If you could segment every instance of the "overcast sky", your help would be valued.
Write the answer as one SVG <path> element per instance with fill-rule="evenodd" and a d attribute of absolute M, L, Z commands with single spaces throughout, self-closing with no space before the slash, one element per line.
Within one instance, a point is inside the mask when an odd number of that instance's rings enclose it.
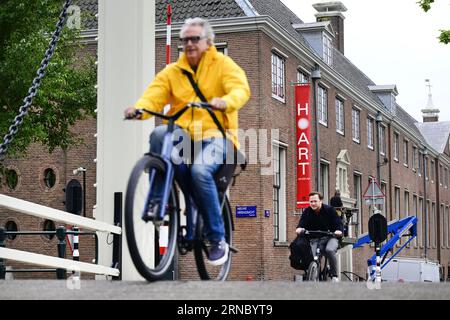
<path fill-rule="evenodd" d="M 397 102 L 411 115 L 418 121 L 422 121 L 422 114 L 420 110 L 426 106 L 428 95 L 425 79 L 430 79 L 434 106 L 440 110 L 439 121 L 450 121 L 450 45 L 441 44 L 437 38 L 439 34 L 439 29 L 450 29 L 450 0 L 437 0 L 426 14 L 414 0 L 341 0 L 346 8 L 344 24 L 345 41 L 344 45 L 346 57 L 378 85 L 396 84 L 398 91 Z M 314 0 L 280 0 L 304 22 L 314 22 L 316 10 L 311 5 L 322 1 Z"/>

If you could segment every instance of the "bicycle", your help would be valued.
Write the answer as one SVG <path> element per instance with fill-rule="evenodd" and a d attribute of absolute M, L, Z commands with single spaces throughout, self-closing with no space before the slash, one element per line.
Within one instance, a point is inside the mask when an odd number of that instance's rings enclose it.
<path fill-rule="evenodd" d="M 322 254 L 321 247 L 324 241 L 332 237 L 336 237 L 334 233 L 327 231 L 321 231 L 305 230 L 305 236 L 309 238 L 310 242 L 315 240 L 317 243 L 316 252 L 313 252 L 313 261 L 311 261 L 306 272 L 306 279 L 309 281 L 324 281 L 331 280 L 332 277 L 328 260 L 327 256 Z M 325 261 L 322 264 L 322 259 Z"/>
<path fill-rule="evenodd" d="M 164 278 L 174 259 L 176 248 L 182 256 L 193 250 L 196 264 L 199 275 L 202 280 L 226 280 L 231 267 L 232 253 L 239 252 L 233 245 L 233 236 L 234 226 L 230 204 L 226 193 L 229 186 L 246 167 L 247 163 L 244 156 L 240 151 L 235 149 L 235 160 L 233 164 L 223 163 L 214 176 L 219 195 L 225 229 L 225 239 L 229 246 L 228 259 L 223 265 L 215 267 L 204 263 L 208 259 L 209 245 L 203 234 L 203 221 L 202 216 L 196 209 L 195 201 L 192 203 L 191 214 L 186 214 L 185 225 L 181 224 L 181 212 L 178 194 L 179 187 L 174 176 L 174 165 L 171 159 L 172 151 L 174 147 L 172 140 L 176 120 L 191 108 L 201 108 L 206 109 L 224 136 L 224 131 L 211 108 L 211 104 L 203 103 L 189 103 L 173 115 L 167 115 L 143 109 L 137 111 L 138 115 L 145 112 L 168 121 L 168 128 L 164 136 L 161 154 L 147 153 L 136 163 L 129 178 L 126 192 L 125 207 L 125 230 L 128 246 L 133 263 L 140 274 L 149 281 L 156 281 Z M 163 193 L 159 204 L 154 210 L 150 210 L 153 189 L 156 180 L 163 181 Z M 168 237 L 165 252 L 162 252 L 159 242 L 159 236 L 162 226 L 166 227 Z M 241 170 L 235 174 L 236 167 L 239 162 Z"/>

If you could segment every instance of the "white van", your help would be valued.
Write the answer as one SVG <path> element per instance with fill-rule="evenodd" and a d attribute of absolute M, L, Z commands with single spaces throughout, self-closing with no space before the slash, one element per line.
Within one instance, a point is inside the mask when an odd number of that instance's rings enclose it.
<path fill-rule="evenodd" d="M 393 258 L 381 271 L 381 276 L 383 281 L 392 281 L 397 282 L 401 281 L 408 282 L 440 282 L 440 264 L 426 259 L 414 258 Z"/>

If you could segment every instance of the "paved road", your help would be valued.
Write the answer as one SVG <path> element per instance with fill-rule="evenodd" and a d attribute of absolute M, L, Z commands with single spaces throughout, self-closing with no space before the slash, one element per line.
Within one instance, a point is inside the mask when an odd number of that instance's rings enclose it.
<path fill-rule="evenodd" d="M 70 289 L 71 284 L 63 280 L 10 280 L 0 282 L 0 300 L 16 300 L 20 299 L 39 300 L 130 300 L 226 300 L 300 300 L 323 299 L 364 300 L 411 300 L 422 299 L 450 300 L 450 283 L 382 283 L 379 290 L 369 289 L 365 283 L 359 283 L 343 282 L 338 284 L 277 281 L 238 281 L 216 282 L 186 281 L 163 281 L 154 283 L 125 281 L 107 281 L 81 280 L 79 289 Z"/>

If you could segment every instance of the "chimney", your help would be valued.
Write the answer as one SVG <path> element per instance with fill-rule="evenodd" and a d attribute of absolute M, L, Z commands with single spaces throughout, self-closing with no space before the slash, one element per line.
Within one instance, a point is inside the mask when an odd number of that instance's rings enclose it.
<path fill-rule="evenodd" d="M 311 5 L 319 12 L 315 14 L 317 23 L 318 22 L 330 21 L 335 35 L 333 42 L 334 47 L 344 54 L 344 22 L 345 16 L 341 13 L 347 11 L 347 9 L 342 2 L 338 1 L 324 1 Z"/>
<path fill-rule="evenodd" d="M 437 122 L 439 121 L 439 117 L 438 112 L 439 114 L 440 110 L 434 107 L 432 99 L 431 86 L 430 81 L 431 80 L 427 79 L 425 81 L 429 91 L 428 95 L 428 99 L 426 108 L 421 110 L 423 118 L 423 122 Z"/>

